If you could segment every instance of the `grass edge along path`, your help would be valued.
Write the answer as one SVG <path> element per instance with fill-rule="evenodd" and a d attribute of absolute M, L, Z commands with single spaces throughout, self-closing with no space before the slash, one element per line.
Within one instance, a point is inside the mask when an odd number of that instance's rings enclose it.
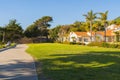
<path fill-rule="evenodd" d="M 49 80 L 120 80 L 120 75 L 119 77 L 120 71 L 119 72 L 120 68 L 120 49 L 105 48 L 99 47 L 92 47 L 76 45 L 59 44 L 55 43 L 45 43 L 41 44 L 29 44 L 29 48 L 26 51 L 30 54 L 37 60 L 37 65 L 36 63 L 37 68 L 38 76 L 40 80 L 44 80 L 40 78 L 41 74 L 41 70 L 44 74 L 48 79 Z M 42 67 L 41 69 L 41 65 L 42 63 Z"/>

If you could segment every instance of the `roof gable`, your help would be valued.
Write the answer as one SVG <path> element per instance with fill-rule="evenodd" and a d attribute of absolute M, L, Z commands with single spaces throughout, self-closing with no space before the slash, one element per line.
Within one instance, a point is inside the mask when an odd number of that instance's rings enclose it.
<path fill-rule="evenodd" d="M 113 36 L 114 34 L 112 30 L 107 30 L 106 32 L 106 36 Z M 99 31 L 95 33 L 98 34 L 99 34 L 103 36 L 105 35 L 105 32 L 103 31 Z"/>
<path fill-rule="evenodd" d="M 79 37 L 90 37 L 90 35 L 91 37 L 90 32 L 73 32 Z M 95 34 L 99 34 L 103 36 L 105 35 L 105 32 L 103 31 L 100 31 L 96 32 L 92 32 L 92 36 L 95 36 Z M 113 30 L 107 30 L 106 32 L 106 36 L 114 36 Z"/>
<path fill-rule="evenodd" d="M 82 36 L 86 36 L 84 37 L 90 36 L 86 33 L 88 32 L 74 32 L 76 35 L 81 37 Z"/>

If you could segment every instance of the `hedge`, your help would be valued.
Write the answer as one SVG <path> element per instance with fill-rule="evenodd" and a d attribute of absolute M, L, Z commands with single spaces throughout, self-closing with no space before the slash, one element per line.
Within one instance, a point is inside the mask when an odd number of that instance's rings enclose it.
<path fill-rule="evenodd" d="M 119 48 L 120 50 L 120 44 L 112 44 L 104 42 L 92 42 L 87 45 L 89 46 L 96 46 L 100 47 L 113 48 Z"/>

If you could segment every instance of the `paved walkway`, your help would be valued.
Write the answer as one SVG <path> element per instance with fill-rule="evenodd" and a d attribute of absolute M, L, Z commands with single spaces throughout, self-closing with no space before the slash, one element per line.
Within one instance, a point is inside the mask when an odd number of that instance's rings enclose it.
<path fill-rule="evenodd" d="M 30 54 L 25 53 L 25 51 L 27 47 L 25 44 L 21 44 L 23 45 L 18 45 L 16 46 L 18 47 L 14 48 L 4 51 L 0 52 L 0 80 L 38 80 L 37 77 L 35 66 L 33 58 L 29 55 Z"/>

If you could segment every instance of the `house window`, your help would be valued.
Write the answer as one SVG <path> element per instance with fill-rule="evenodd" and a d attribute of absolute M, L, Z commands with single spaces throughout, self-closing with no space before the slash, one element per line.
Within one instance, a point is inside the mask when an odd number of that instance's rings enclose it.
<path fill-rule="evenodd" d="M 79 38 L 79 41 L 82 41 L 82 38 Z"/>
<path fill-rule="evenodd" d="M 75 42 L 76 42 L 76 38 L 74 37 L 72 37 L 72 41 Z"/>
<path fill-rule="evenodd" d="M 88 38 L 84 38 L 84 42 L 88 42 Z"/>

